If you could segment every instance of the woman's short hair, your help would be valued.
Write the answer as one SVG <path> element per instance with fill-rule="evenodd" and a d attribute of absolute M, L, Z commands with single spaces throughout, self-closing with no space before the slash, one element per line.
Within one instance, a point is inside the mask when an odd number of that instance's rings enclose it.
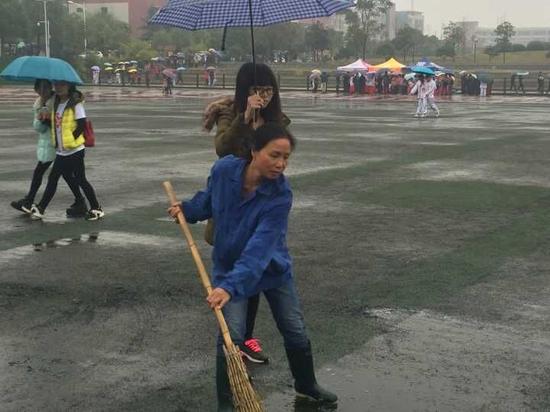
<path fill-rule="evenodd" d="M 289 141 L 292 151 L 296 145 L 296 140 L 292 134 L 284 127 L 277 123 L 273 122 L 268 122 L 258 128 L 254 132 L 254 136 L 253 151 L 260 151 L 272 141 L 281 138 L 285 138 Z"/>
<path fill-rule="evenodd" d="M 235 103 L 235 111 L 238 113 L 244 113 L 247 107 L 250 88 L 256 86 L 262 87 L 269 86 L 273 87 L 273 95 L 269 104 L 266 108 L 260 110 L 261 115 L 266 122 L 277 122 L 282 120 L 282 111 L 277 80 L 273 72 L 268 65 L 261 63 L 256 63 L 256 71 L 253 63 L 245 63 L 240 68 L 237 74 L 236 80 Z M 256 83 L 254 85 L 254 78 Z"/>

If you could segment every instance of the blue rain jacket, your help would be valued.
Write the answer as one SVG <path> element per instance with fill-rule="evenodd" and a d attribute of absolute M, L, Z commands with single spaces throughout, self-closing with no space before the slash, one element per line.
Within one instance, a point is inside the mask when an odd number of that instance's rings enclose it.
<path fill-rule="evenodd" d="M 218 160 L 212 167 L 206 189 L 198 192 L 191 200 L 182 202 L 182 206 L 187 222 L 193 223 L 213 217 L 215 222 L 214 245 L 212 255 L 213 263 L 212 280 L 213 286 L 222 288 L 231 294 L 233 301 L 250 297 L 264 290 L 280 287 L 292 278 L 292 264 L 286 243 L 288 217 L 292 203 L 292 193 L 286 177 L 282 175 L 274 180 L 265 179 L 255 191 L 243 200 L 242 193 L 244 173 L 247 161 L 241 158 L 230 155 Z"/>

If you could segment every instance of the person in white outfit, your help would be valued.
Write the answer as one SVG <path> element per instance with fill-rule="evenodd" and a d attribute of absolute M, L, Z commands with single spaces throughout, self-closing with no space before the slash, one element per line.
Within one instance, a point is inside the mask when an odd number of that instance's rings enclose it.
<path fill-rule="evenodd" d="M 417 95 L 417 109 L 414 117 L 425 117 L 425 112 L 427 111 L 426 106 L 426 99 L 427 83 L 426 83 L 423 75 L 419 75 L 417 81 L 415 85 L 412 89 L 410 93 L 412 95 Z"/>
<path fill-rule="evenodd" d="M 486 82 L 480 81 L 480 96 L 482 97 L 486 97 L 487 95 L 487 90 L 488 84 Z"/>
<path fill-rule="evenodd" d="M 435 92 L 437 88 L 437 85 L 434 77 L 429 76 L 426 82 L 426 103 L 424 106 L 424 111 L 423 113 L 425 117 L 427 115 L 428 107 L 435 112 L 435 117 L 439 117 L 440 112 L 435 102 Z"/>
<path fill-rule="evenodd" d="M 93 71 L 92 74 L 92 80 L 94 85 L 98 85 L 99 83 L 99 71 Z"/>

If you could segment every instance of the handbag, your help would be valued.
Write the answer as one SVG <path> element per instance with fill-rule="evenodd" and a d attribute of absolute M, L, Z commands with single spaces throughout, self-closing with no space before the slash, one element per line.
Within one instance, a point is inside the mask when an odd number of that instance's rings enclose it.
<path fill-rule="evenodd" d="M 95 134 L 93 129 L 92 122 L 88 119 L 86 119 L 83 133 L 84 139 L 84 146 L 87 147 L 94 147 L 95 145 Z"/>

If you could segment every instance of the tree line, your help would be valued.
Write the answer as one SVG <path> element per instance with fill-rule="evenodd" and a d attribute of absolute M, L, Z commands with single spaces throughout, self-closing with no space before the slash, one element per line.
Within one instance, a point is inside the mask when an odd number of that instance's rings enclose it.
<path fill-rule="evenodd" d="M 425 35 L 418 30 L 408 27 L 402 28 L 392 40 L 385 39 L 383 17 L 392 4 L 390 0 L 357 0 L 355 9 L 341 12 L 344 16 L 348 29 L 344 34 L 315 23 L 308 26 L 291 22 L 256 29 L 256 52 L 260 59 L 267 61 L 319 61 L 374 56 L 383 57 L 396 56 L 404 61 L 413 61 L 422 56 L 436 56 L 453 58 L 459 54 L 468 54 L 465 30 L 458 22 L 451 22 L 443 29 L 443 39 Z M 50 25 L 52 55 L 74 61 L 83 53 L 84 35 L 87 41 L 88 50 L 99 51 L 114 58 L 126 58 L 145 60 L 172 52 L 195 52 L 212 48 L 219 50 L 222 46 L 222 30 L 186 31 L 168 27 L 147 25 L 146 18 L 143 23 L 144 32 L 140 38 L 131 37 L 129 25 L 117 20 L 110 14 L 88 14 L 85 29 L 82 13 L 69 13 L 66 0 L 53 0 L 48 2 L 48 18 Z M 38 50 L 44 43 L 43 4 L 34 0 L 0 0 L 0 42 L 5 55 L 7 49 L 13 53 L 37 54 Z M 550 45 L 542 42 L 534 42 L 527 46 L 513 44 L 514 26 L 507 21 L 495 28 L 496 44 L 483 50 L 491 56 L 502 54 L 505 63 L 506 52 L 526 49 L 530 50 L 543 49 L 548 50 Z M 228 28 L 224 54 L 227 59 L 244 60 L 250 58 L 250 34 L 247 28 Z M 149 15 L 156 11 L 151 9 Z"/>

